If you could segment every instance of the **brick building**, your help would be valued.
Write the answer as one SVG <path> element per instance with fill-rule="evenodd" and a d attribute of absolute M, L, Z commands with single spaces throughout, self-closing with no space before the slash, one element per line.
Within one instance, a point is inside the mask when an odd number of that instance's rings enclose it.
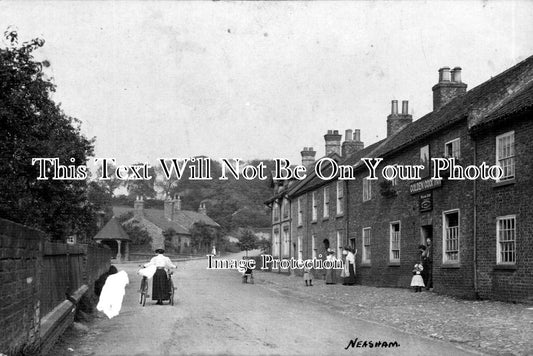
<path fill-rule="evenodd" d="M 267 203 L 272 207 L 272 251 L 274 258 L 287 258 L 291 257 L 296 259 L 311 258 L 325 258 L 325 252 L 327 248 L 332 248 L 340 255 L 342 243 L 345 239 L 345 203 L 343 198 L 344 182 L 321 180 L 314 171 L 315 159 L 316 152 L 310 147 L 306 147 L 301 151 L 302 165 L 308 168 L 308 176 L 302 181 L 292 180 L 275 182 L 275 194 Z M 345 141 L 341 144 L 342 135 L 336 130 L 329 130 L 324 136 L 325 144 L 325 157 L 336 162 L 362 149 L 365 145 L 360 140 L 360 130 L 345 130 Z M 327 175 L 332 167 L 326 163 L 322 172 Z M 295 273 L 300 273 L 303 271 L 289 271 Z M 323 277 L 316 274 L 315 278 Z"/>
<path fill-rule="evenodd" d="M 439 69 L 439 81 L 433 88 L 433 111 L 414 121 L 408 113 L 408 103 L 404 101 L 399 114 L 397 101 L 392 102 L 391 114 L 387 118 L 387 138 L 341 159 L 339 164 L 353 168 L 351 179 L 322 181 L 310 176 L 287 194 L 292 204 L 292 230 L 303 259 L 315 256 L 323 237 L 328 238 L 332 249 L 349 243 L 357 249 L 357 283 L 378 286 L 409 287 L 413 265 L 420 260 L 418 246 L 431 238 L 433 259 L 432 270 L 434 291 L 469 298 L 481 297 L 513 301 L 531 300 L 533 294 L 533 215 L 528 193 L 532 192 L 532 111 L 533 56 L 469 91 L 461 79 L 461 67 Z M 500 166 L 505 175 L 497 181 L 477 179 L 453 180 L 444 174 L 442 180 L 431 179 L 431 157 L 455 158 L 457 165 L 464 167 L 483 164 Z M 383 179 L 381 168 L 387 165 L 395 165 L 401 173 L 402 166 L 424 164 L 420 180 Z M 377 180 L 367 179 L 368 170 L 361 158 L 383 158 L 379 166 Z M 324 207 L 335 215 L 324 218 Z M 345 210 L 338 217 L 335 210 L 343 205 Z M 297 209 L 298 199 L 302 200 L 304 208 Z M 329 197 L 329 203 L 324 203 L 323 197 Z"/>

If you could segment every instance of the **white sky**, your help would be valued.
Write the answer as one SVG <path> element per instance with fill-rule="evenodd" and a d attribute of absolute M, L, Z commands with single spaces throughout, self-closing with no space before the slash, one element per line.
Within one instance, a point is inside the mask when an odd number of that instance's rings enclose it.
<path fill-rule="evenodd" d="M 432 87 L 437 81 L 437 68 L 462 66 L 462 79 L 470 89 L 533 54 L 533 1 L 412 2 L 408 1 L 330 2 L 69 2 L 1 2 L 0 6 L 0 29 L 2 33 L 10 25 L 16 26 L 22 39 L 40 36 L 47 40 L 39 55 L 51 62 L 50 74 L 57 85 L 56 101 L 61 102 L 64 112 L 81 120 L 84 134 L 97 137 L 96 157 L 117 157 L 119 164 L 156 161 L 157 157 L 188 157 L 202 154 L 214 157 L 263 158 L 286 157 L 299 163 L 302 146 L 313 146 L 320 157 L 324 152 L 323 134 L 329 129 L 361 129 L 363 142 L 368 145 L 386 136 L 386 120 L 392 99 L 409 100 L 411 114 L 417 119 L 432 109 Z"/>

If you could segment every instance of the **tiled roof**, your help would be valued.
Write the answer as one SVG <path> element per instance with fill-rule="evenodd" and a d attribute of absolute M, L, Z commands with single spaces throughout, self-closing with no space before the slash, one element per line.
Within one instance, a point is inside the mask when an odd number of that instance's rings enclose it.
<path fill-rule="evenodd" d="M 533 82 L 533 55 L 525 60 L 487 81 L 472 89 L 463 95 L 455 98 L 438 110 L 431 112 L 410 124 L 393 137 L 380 149 L 375 153 L 377 157 L 381 157 L 403 148 L 414 142 L 418 142 L 450 125 L 468 118 L 470 128 L 483 122 L 484 118 L 503 103 Z M 471 114 L 476 113 L 476 120 Z"/>
<path fill-rule="evenodd" d="M 533 108 L 533 82 L 515 95 L 512 96 L 506 101 L 497 109 L 488 115 L 484 117 L 478 125 L 484 125 L 498 120 L 507 118 L 508 117 Z"/>
<path fill-rule="evenodd" d="M 410 145 L 421 141 L 445 128 L 462 120 L 468 120 L 468 125 L 470 129 L 493 120 L 503 118 L 512 113 L 531 108 L 533 101 L 533 55 L 523 61 L 449 102 L 438 110 L 429 113 L 408 125 L 395 134 L 375 143 L 343 160 L 338 164 L 347 165 L 354 165 L 356 169 L 366 167 L 360 159 L 365 157 L 374 158 L 384 157 Z M 288 190 L 288 194 L 292 197 L 298 196 L 308 191 L 313 190 L 327 183 L 312 172 L 308 177 Z M 324 169 L 325 176 L 329 173 L 329 169 Z"/>
<path fill-rule="evenodd" d="M 103 228 L 94 236 L 93 240 L 130 240 L 130 239 L 114 215 Z"/>
<path fill-rule="evenodd" d="M 314 170 L 307 177 L 293 188 L 289 190 L 289 196 L 294 197 L 300 196 L 306 192 L 316 189 L 330 181 L 319 178 L 316 174 Z M 382 144 L 386 140 L 381 140 L 367 147 L 360 151 L 356 152 L 343 160 L 338 164 L 347 165 L 354 165 L 361 160 L 360 159 L 371 155 L 374 150 Z M 329 166 L 323 169 L 324 176 L 328 176 L 331 171 L 332 166 L 328 165 Z M 331 180 L 335 180 L 335 178 Z"/>
<path fill-rule="evenodd" d="M 173 228 L 178 234 L 190 234 L 190 230 L 195 222 L 203 222 L 207 225 L 215 227 L 221 226 L 208 216 L 197 212 L 185 210 L 174 211 L 174 220 L 172 221 L 165 218 L 163 210 L 157 209 L 143 209 L 144 217 L 149 221 L 163 229 Z M 135 210 L 133 208 L 125 207 L 113 207 L 114 214 L 118 216 L 124 213 Z"/>

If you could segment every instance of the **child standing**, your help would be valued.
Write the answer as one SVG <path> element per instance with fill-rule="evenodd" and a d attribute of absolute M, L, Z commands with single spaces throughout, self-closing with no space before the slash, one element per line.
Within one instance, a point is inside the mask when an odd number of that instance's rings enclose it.
<path fill-rule="evenodd" d="M 304 274 L 303 276 L 306 286 L 312 286 L 312 277 L 311 269 L 306 266 L 304 268 Z"/>
<path fill-rule="evenodd" d="M 424 287 L 426 286 L 425 285 L 421 275 L 422 270 L 423 272 L 423 268 L 422 264 L 418 263 L 414 265 L 413 274 L 413 275 L 411 283 L 411 287 L 415 287 L 415 292 L 421 292 L 423 286 Z"/>

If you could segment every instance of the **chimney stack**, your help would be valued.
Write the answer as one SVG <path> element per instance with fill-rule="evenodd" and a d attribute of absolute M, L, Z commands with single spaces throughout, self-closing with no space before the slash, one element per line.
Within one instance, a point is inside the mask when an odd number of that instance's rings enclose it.
<path fill-rule="evenodd" d="M 364 148 L 364 143 L 360 141 L 360 130 L 358 129 L 353 130 L 349 129 L 345 131 L 345 140 L 342 145 L 342 157 L 346 157 L 352 155 L 352 154 L 361 150 Z"/>
<path fill-rule="evenodd" d="M 138 219 L 139 219 L 143 218 L 144 214 L 144 201 L 142 196 L 137 196 L 135 201 L 134 204 L 134 217 Z"/>
<path fill-rule="evenodd" d="M 181 198 L 178 194 L 177 198 L 174 199 L 174 211 L 178 211 L 182 210 L 182 203 Z"/>
<path fill-rule="evenodd" d="M 167 198 L 164 202 L 164 216 L 166 220 L 172 221 L 174 216 L 174 200 Z"/>
<path fill-rule="evenodd" d="M 444 67 L 439 70 L 439 82 L 432 87 L 433 95 L 433 111 L 437 111 L 452 100 L 457 97 L 466 93 L 467 85 L 461 82 L 461 67 L 455 67 L 451 72 L 449 67 Z"/>
<path fill-rule="evenodd" d="M 398 100 L 392 100 L 392 105 L 391 114 L 387 118 L 387 137 L 389 137 L 396 133 L 400 131 L 406 126 L 412 122 L 412 116 L 408 112 L 408 101 L 402 101 L 402 112 L 400 115 L 398 112 Z"/>
<path fill-rule="evenodd" d="M 313 165 L 315 163 L 315 159 L 316 151 L 314 151 L 313 147 L 304 147 L 302 151 L 301 150 L 302 164 L 305 167 L 309 167 Z"/>
<path fill-rule="evenodd" d="M 206 203 L 201 203 L 199 207 L 198 211 L 200 214 L 207 215 L 207 210 L 205 204 Z"/>
<path fill-rule="evenodd" d="M 331 153 L 335 153 L 339 155 L 340 157 L 341 153 L 341 141 L 342 135 L 338 134 L 338 130 L 328 130 L 327 134 L 324 135 L 325 143 L 325 152 L 326 156 L 330 155 Z"/>

